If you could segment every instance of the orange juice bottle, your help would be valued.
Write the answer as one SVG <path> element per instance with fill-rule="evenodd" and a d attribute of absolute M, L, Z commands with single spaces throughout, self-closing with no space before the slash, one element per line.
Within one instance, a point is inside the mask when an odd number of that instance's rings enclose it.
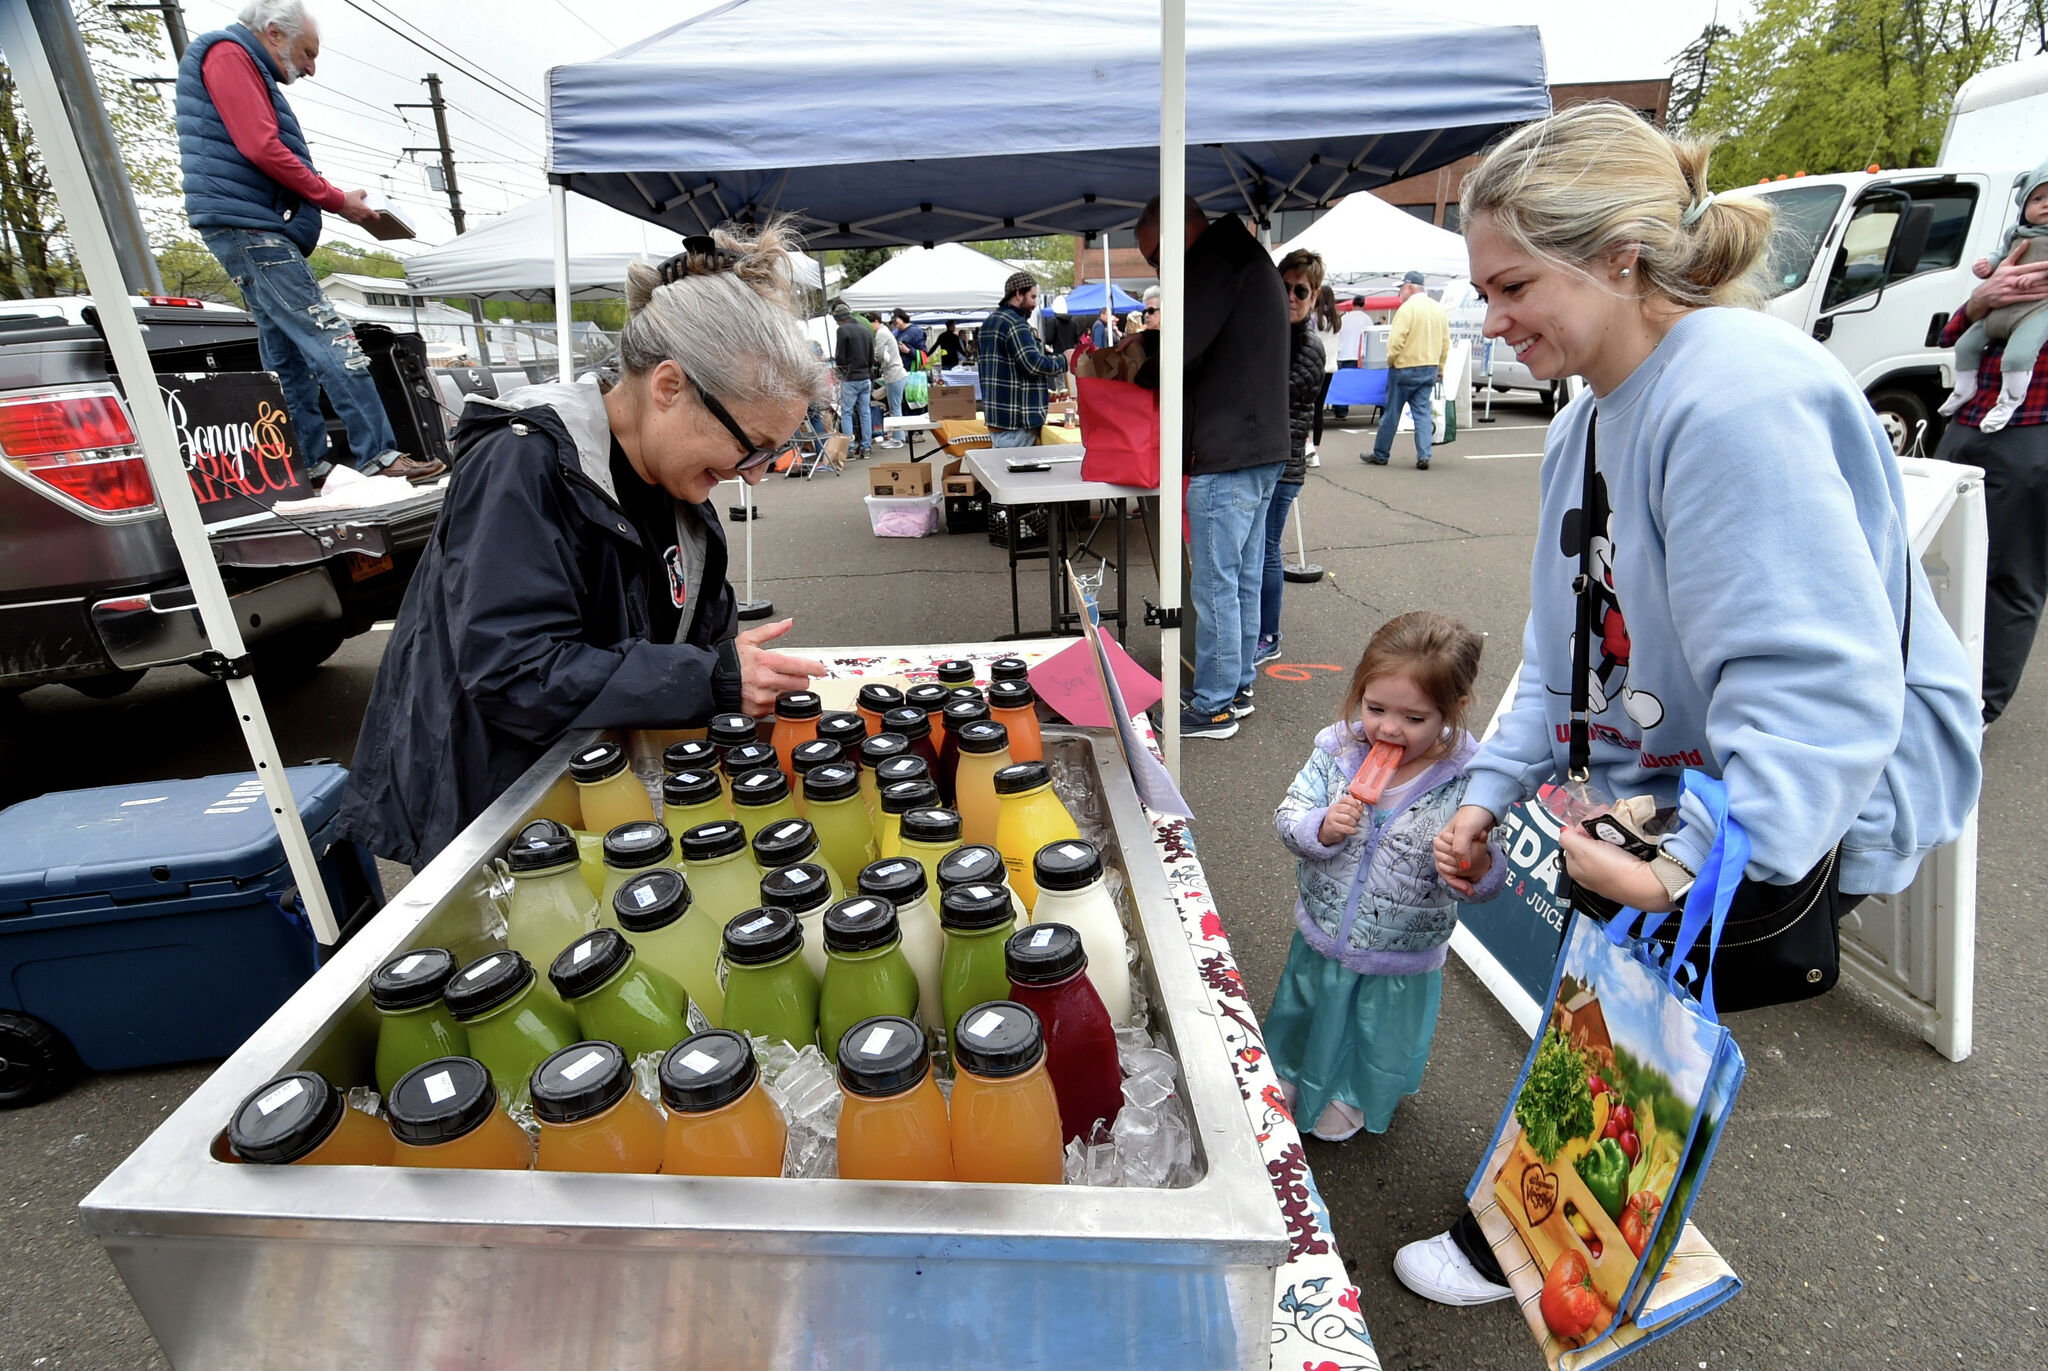
<path fill-rule="evenodd" d="M 1013 681 L 1028 681 L 1029 664 L 1023 659 L 1018 657 L 1004 657 L 992 662 L 988 671 L 992 689 L 995 684 Z"/>
<path fill-rule="evenodd" d="M 393 1144 L 389 1130 L 375 1118 L 347 1106 L 343 1094 L 316 1072 L 302 1071 L 276 1078 L 249 1094 L 234 1114 L 227 1129 L 230 1146 L 243 1161 L 264 1164 L 351 1165 L 388 1165 L 392 1162 Z"/>
<path fill-rule="evenodd" d="M 556 1052 L 535 1069 L 530 1082 L 532 1106 L 540 1127 L 536 1165 L 538 1170 L 653 1174 L 660 1169 L 664 1142 L 664 1122 L 660 1109 L 633 1089 L 633 1069 L 623 1050 L 611 1042 L 585 1041 Z"/>
<path fill-rule="evenodd" d="M 971 1182 L 1060 1184 L 1064 1181 L 1062 1123 L 1056 1096 L 1044 1062 L 1045 1048 L 1038 1017 L 1022 1005 L 1006 1000 L 978 1004 L 959 1017 L 951 1042 L 957 1072 L 951 1102 L 951 1135 L 958 1179 Z"/>
<path fill-rule="evenodd" d="M 1010 884 L 1028 909 L 1035 908 L 1038 893 L 1032 863 L 1040 847 L 1055 842 L 1080 838 L 1078 827 L 1052 787 L 1049 770 L 1043 762 L 1016 763 L 996 773 L 993 783 L 1000 805 L 995 843 L 1010 873 Z"/>
<path fill-rule="evenodd" d="M 872 683 L 861 686 L 856 701 L 857 714 L 866 722 L 869 737 L 877 736 L 883 733 L 883 717 L 889 710 L 905 706 L 904 692 L 892 686 L 880 683 Z"/>
<path fill-rule="evenodd" d="M 1013 764 L 1006 725 L 988 719 L 963 724 L 953 735 L 959 752 L 955 781 L 955 807 L 961 818 L 964 843 L 991 846 L 995 840 L 1000 804 L 993 785 L 995 773 Z"/>
<path fill-rule="evenodd" d="M 782 1115 L 759 1081 L 758 1066 L 745 1035 L 713 1029 L 685 1039 L 666 1054 L 660 1066 L 661 1095 L 668 1111 L 661 1171 L 665 1174 L 736 1176 L 780 1176 L 788 1132 Z"/>
<path fill-rule="evenodd" d="M 923 1029 L 906 1018 L 880 1016 L 861 1021 L 843 1035 L 838 1048 L 838 1074 L 844 1099 L 838 1127 L 838 1171 L 846 1179 L 952 1181 L 955 1174 L 945 1100 L 933 1079 Z"/>
<path fill-rule="evenodd" d="M 791 691 L 778 694 L 770 743 L 777 753 L 778 764 L 794 792 L 800 784 L 800 778 L 795 769 L 792 754 L 797 745 L 815 739 L 818 721 L 823 711 L 821 698 L 811 691 Z"/>
<path fill-rule="evenodd" d="M 997 681 L 990 688 L 987 696 L 992 720 L 1003 723 L 1009 731 L 1010 756 L 1014 762 L 1043 761 L 1042 736 L 1036 712 L 1036 694 L 1026 680 Z"/>
<path fill-rule="evenodd" d="M 469 1169 L 531 1169 L 534 1145 L 524 1130 L 498 1107 L 498 1094 L 484 1065 L 470 1057 L 443 1057 L 414 1069 L 399 1080 L 385 1103 L 395 1143 L 393 1165 Z"/>
<path fill-rule="evenodd" d="M 603 834 L 620 825 L 636 820 L 654 820 L 653 804 L 645 786 L 630 772 L 625 750 L 616 742 L 600 741 L 583 750 L 570 760 L 569 770 L 578 790 L 584 831 Z"/>

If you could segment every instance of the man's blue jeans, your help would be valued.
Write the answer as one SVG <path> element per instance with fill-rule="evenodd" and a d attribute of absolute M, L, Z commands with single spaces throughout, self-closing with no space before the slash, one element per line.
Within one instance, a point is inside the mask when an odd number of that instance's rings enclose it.
<path fill-rule="evenodd" d="M 1431 458 L 1433 425 L 1431 398 L 1440 371 L 1433 366 L 1390 368 L 1388 375 L 1386 398 L 1372 453 L 1372 461 L 1384 464 L 1390 457 L 1394 436 L 1398 430 L 1401 409 L 1405 403 L 1413 416 L 1417 463 L 1426 464 Z"/>
<path fill-rule="evenodd" d="M 873 425 L 870 401 L 871 382 L 864 378 L 857 380 L 845 380 L 841 382 L 840 404 L 842 432 L 852 440 L 856 435 L 856 419 L 858 424 L 858 436 L 855 442 L 855 450 L 865 452 L 873 445 Z"/>
<path fill-rule="evenodd" d="M 1016 448 L 1038 446 L 1039 429 L 989 429 L 991 448 Z"/>
<path fill-rule="evenodd" d="M 261 231 L 216 228 L 203 231 L 204 242 L 238 286 L 258 328 L 259 354 L 264 367 L 278 375 L 310 477 L 319 481 L 329 470 L 329 439 L 319 398 L 323 388 L 345 426 L 358 469 L 374 475 L 398 456 L 394 432 L 352 328 L 321 291 L 305 257 L 283 235 Z"/>
<path fill-rule="evenodd" d="M 1268 508 L 1264 532 L 1264 557 L 1258 637 L 1262 639 L 1274 638 L 1279 632 L 1285 583 L 1282 562 L 1282 539 L 1290 510 L 1303 489 L 1300 484 L 1278 483 L 1275 487 Z"/>
<path fill-rule="evenodd" d="M 1188 481 L 1186 503 L 1190 526 L 1191 599 L 1198 617 L 1192 707 L 1198 713 L 1214 716 L 1229 709 L 1238 694 L 1252 685 L 1255 674 L 1253 662 L 1259 629 L 1266 513 L 1285 463 L 1275 463 L 1234 471 L 1198 474 Z"/>

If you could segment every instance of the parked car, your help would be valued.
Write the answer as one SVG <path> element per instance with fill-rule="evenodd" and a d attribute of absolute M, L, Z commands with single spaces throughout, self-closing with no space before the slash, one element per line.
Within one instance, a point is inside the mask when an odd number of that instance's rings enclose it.
<path fill-rule="evenodd" d="M 1461 321 L 1468 326 L 1474 339 L 1469 373 L 1475 397 L 1489 384 L 1498 392 L 1526 392 L 1540 398 L 1548 413 L 1554 415 L 1570 399 L 1565 381 L 1537 379 L 1504 342 L 1493 340 L 1489 353 L 1488 341 L 1476 335 L 1484 316 L 1484 305 L 1470 279 L 1451 279 L 1444 287 L 1441 301 L 1456 328 Z"/>

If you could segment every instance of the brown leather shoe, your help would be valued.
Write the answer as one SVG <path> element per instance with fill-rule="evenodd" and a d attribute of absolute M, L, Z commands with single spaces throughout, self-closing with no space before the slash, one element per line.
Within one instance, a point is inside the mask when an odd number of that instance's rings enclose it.
<path fill-rule="evenodd" d="M 376 474 L 400 477 L 412 483 L 418 483 L 441 475 L 447 469 L 443 463 L 434 459 L 419 459 L 406 454 L 401 454 Z"/>

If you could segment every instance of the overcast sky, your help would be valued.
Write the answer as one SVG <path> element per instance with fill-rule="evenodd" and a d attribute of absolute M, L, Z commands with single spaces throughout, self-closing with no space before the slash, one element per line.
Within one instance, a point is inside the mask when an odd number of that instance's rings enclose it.
<path fill-rule="evenodd" d="M 429 189 L 419 158 L 399 149 L 435 143 L 431 114 L 424 110 L 397 111 L 393 105 L 428 98 L 420 79 L 431 69 L 442 76 L 465 211 L 471 224 L 544 193 L 542 93 L 547 68 L 604 55 L 713 7 L 713 0 L 311 0 L 324 45 L 316 76 L 287 91 L 323 174 L 345 187 L 384 190 L 418 226 L 421 246 L 453 237 L 445 196 Z M 1667 76 L 1671 59 L 1719 10 L 1725 23 L 1746 8 L 1747 0 L 1577 0 L 1409 0 L 1406 7 L 1482 23 L 1539 25 L 1553 83 Z M 239 8 L 239 0 L 183 0 L 191 34 L 222 28 Z M 373 240 L 331 215 L 329 233 L 369 245 Z M 915 7 L 902 7 L 897 20 L 914 23 Z M 877 86 L 878 99 L 908 96 Z"/>

